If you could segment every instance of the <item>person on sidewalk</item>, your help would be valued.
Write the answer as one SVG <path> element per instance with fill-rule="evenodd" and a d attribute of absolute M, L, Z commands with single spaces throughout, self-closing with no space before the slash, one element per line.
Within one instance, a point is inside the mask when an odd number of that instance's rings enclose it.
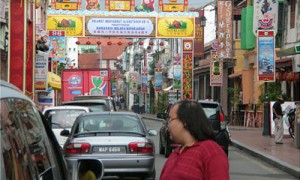
<path fill-rule="evenodd" d="M 284 101 L 283 97 L 279 96 L 274 104 L 272 108 L 273 112 L 273 120 L 275 124 L 275 143 L 278 144 L 283 144 L 282 139 L 283 139 L 283 135 L 284 131 L 282 117 L 283 117 L 283 113 L 281 105 L 282 103 L 283 105 Z"/>
<path fill-rule="evenodd" d="M 181 180 L 197 180 L 201 179 L 218 180 L 220 179 L 225 180 L 229 180 L 229 164 L 227 156 L 220 146 L 215 141 L 215 136 L 207 118 L 200 104 L 194 101 L 184 100 L 176 103 L 172 108 L 169 114 L 170 118 L 169 125 L 170 138 L 176 143 L 181 144 L 181 146 L 175 149 L 171 154 L 164 165 L 160 176 L 160 180 L 180 179 Z"/>

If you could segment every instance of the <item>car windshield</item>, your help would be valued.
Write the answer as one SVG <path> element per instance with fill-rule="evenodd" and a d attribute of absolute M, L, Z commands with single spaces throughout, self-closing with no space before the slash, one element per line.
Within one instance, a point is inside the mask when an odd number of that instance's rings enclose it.
<path fill-rule="evenodd" d="M 75 119 L 81 114 L 86 112 L 85 110 L 79 109 L 52 109 L 54 110 L 50 110 L 45 113 L 45 116 L 47 119 L 52 125 L 52 127 L 53 129 L 58 128 L 71 128 L 74 123 Z"/>
<path fill-rule="evenodd" d="M 218 105 L 216 104 L 203 103 L 203 105 L 201 102 L 201 106 L 202 106 L 204 111 L 206 115 L 209 119 L 216 119 L 216 114 L 218 109 Z"/>
<path fill-rule="evenodd" d="M 118 114 L 103 114 L 99 115 L 92 115 L 81 117 L 83 118 L 79 123 L 76 129 L 75 134 L 89 132 L 126 132 L 141 133 L 141 134 L 145 133 L 143 129 L 143 127 L 140 121 L 137 117 L 132 115 Z"/>

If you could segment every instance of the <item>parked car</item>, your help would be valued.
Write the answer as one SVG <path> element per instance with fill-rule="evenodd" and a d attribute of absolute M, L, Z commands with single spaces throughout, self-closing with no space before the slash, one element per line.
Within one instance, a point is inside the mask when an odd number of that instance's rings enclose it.
<path fill-rule="evenodd" d="M 63 150 L 68 166 L 71 169 L 78 164 L 78 160 L 86 159 L 95 160 L 102 162 L 104 169 L 104 176 L 117 176 L 121 179 L 125 177 L 141 177 L 142 179 L 151 178 L 155 179 L 156 172 L 155 167 L 155 147 L 153 141 L 148 137 L 157 135 L 156 130 L 147 130 L 143 121 L 138 114 L 130 112 L 90 112 L 92 113 L 81 114 L 76 120 L 70 133 L 67 129 L 62 131 L 61 135 L 68 136 L 67 142 L 65 144 Z"/>
<path fill-rule="evenodd" d="M 67 138 L 68 137 L 62 136 L 61 137 L 60 132 L 64 129 L 68 129 L 70 130 L 75 121 L 75 120 L 80 114 L 84 113 L 91 112 L 91 109 L 87 107 L 79 106 L 52 106 L 54 107 L 49 107 L 44 109 L 43 114 L 50 125 L 58 141 L 60 146 L 63 147 L 64 144 Z"/>
<path fill-rule="evenodd" d="M 216 141 L 222 148 L 227 155 L 228 155 L 228 147 L 230 139 L 229 138 L 228 128 L 227 128 L 225 119 L 223 111 L 221 105 L 217 102 L 202 100 L 198 101 L 198 103 L 200 103 L 206 115 L 211 123 L 211 124 L 216 136 Z M 160 154 L 165 155 L 165 158 L 169 156 L 173 149 L 179 146 L 179 144 L 174 143 L 170 138 L 168 128 L 169 118 L 169 114 L 170 110 L 174 104 L 175 103 L 170 103 L 167 108 L 167 112 L 157 114 L 157 118 L 159 118 L 163 119 L 163 124 L 161 128 L 160 129 L 159 136 L 160 134 L 159 143 L 159 150 Z"/>
<path fill-rule="evenodd" d="M 37 109 L 35 104 L 15 86 L 4 81 L 0 80 L 0 99 L 1 103 L 0 107 L 1 111 L 0 121 L 1 131 L 1 158 L 0 179 L 49 179 L 66 180 L 70 179 L 69 172 L 56 139 L 49 125 Z"/>
<path fill-rule="evenodd" d="M 85 95 L 81 96 L 77 96 L 72 99 L 72 101 L 64 102 L 63 105 L 70 105 L 85 106 L 91 108 L 93 112 L 98 111 L 117 111 L 115 103 L 112 97 L 106 96 L 96 96 Z"/>

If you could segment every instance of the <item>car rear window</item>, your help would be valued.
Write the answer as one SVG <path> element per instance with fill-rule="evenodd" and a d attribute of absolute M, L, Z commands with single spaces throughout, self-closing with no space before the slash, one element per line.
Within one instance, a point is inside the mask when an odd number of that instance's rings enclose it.
<path fill-rule="evenodd" d="M 108 106 L 104 103 L 92 102 L 79 102 L 73 101 L 75 102 L 71 102 L 64 105 L 68 105 L 83 106 L 88 107 L 94 112 L 98 112 L 109 111 L 109 110 Z"/>
<path fill-rule="evenodd" d="M 140 133 L 144 133 L 144 131 L 142 125 L 140 121 L 136 116 L 128 115 L 120 114 L 122 115 L 106 115 L 100 114 L 102 115 L 93 115 L 81 117 L 83 118 L 79 123 L 76 133 L 87 132 L 95 131 L 100 132 L 114 131 L 131 132 Z"/>
<path fill-rule="evenodd" d="M 205 113 L 209 120 L 210 119 L 215 119 L 217 118 L 217 114 L 216 114 L 218 110 L 218 106 L 219 105 L 215 104 L 201 103 L 201 107 L 202 106 Z"/>
<path fill-rule="evenodd" d="M 86 112 L 85 110 L 77 109 L 54 109 L 52 110 L 46 111 L 45 114 L 46 119 L 52 124 L 52 128 L 71 128 L 74 123 L 75 119 L 81 114 Z"/>

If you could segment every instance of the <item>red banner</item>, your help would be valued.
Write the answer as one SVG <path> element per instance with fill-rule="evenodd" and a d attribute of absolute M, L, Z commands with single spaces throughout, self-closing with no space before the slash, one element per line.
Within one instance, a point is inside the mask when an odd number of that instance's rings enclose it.
<path fill-rule="evenodd" d="M 195 31 L 194 48 L 194 57 L 200 58 L 204 58 L 204 27 L 201 27 L 200 24 L 200 17 L 204 15 L 204 11 L 202 10 L 194 10 L 194 12 L 198 12 L 199 13 L 199 17 L 195 18 Z"/>
<path fill-rule="evenodd" d="M 193 54 L 194 46 L 193 39 L 183 39 L 183 51 L 182 70 L 182 91 L 181 89 L 182 95 L 182 99 L 193 99 L 193 63 L 194 59 Z"/>

